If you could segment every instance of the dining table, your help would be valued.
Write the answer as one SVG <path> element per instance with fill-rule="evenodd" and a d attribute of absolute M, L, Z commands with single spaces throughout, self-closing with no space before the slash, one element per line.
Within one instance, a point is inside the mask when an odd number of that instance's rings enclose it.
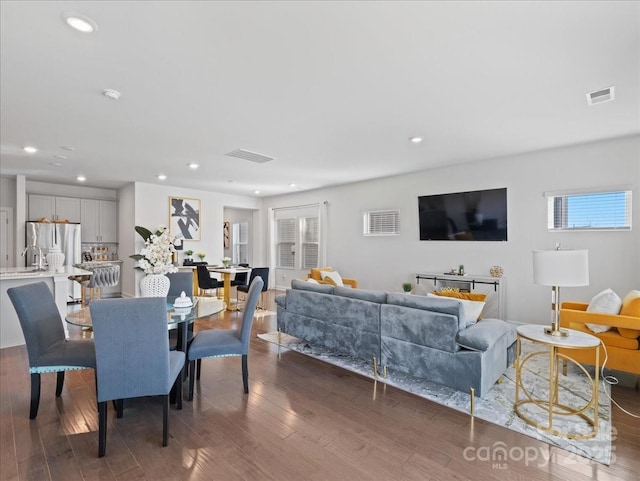
<path fill-rule="evenodd" d="M 223 285 L 224 293 L 224 301 L 226 305 L 226 310 L 231 311 L 237 310 L 237 306 L 233 306 L 230 301 L 231 281 L 231 275 L 235 275 L 237 273 L 251 272 L 252 269 L 248 267 L 239 267 L 234 266 L 228 267 L 220 267 L 212 266 L 207 268 L 211 272 L 222 274 L 224 286 Z"/>
<path fill-rule="evenodd" d="M 192 305 L 188 307 L 175 307 L 174 303 L 177 298 L 176 296 L 168 296 L 166 299 L 167 311 L 167 323 L 168 329 L 177 328 L 177 350 L 187 353 L 188 331 L 188 326 L 198 319 L 217 314 L 223 311 L 226 307 L 224 301 L 216 298 L 197 297 L 195 296 L 190 297 Z M 67 323 L 85 328 L 92 328 L 92 322 L 90 308 L 90 304 L 69 312 L 64 316 Z M 185 358 L 185 364 L 183 367 L 183 378 L 186 378 L 186 369 L 188 364 Z"/>

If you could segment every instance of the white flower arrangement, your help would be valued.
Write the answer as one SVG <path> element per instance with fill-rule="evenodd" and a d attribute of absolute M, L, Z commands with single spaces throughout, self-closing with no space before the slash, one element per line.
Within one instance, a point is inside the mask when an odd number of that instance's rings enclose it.
<path fill-rule="evenodd" d="M 164 274 L 177 272 L 178 268 L 173 263 L 173 253 L 176 252 L 175 247 L 176 238 L 168 232 L 167 227 L 160 225 L 155 233 L 153 233 L 144 227 L 138 226 L 135 227 L 136 232 L 145 240 L 145 246 L 138 254 L 129 256 L 138 262 L 136 267 L 143 270 L 147 274 Z"/>
<path fill-rule="evenodd" d="M 229 267 L 229 266 L 231 263 L 232 259 L 229 257 L 223 257 L 221 260 L 224 267 Z"/>

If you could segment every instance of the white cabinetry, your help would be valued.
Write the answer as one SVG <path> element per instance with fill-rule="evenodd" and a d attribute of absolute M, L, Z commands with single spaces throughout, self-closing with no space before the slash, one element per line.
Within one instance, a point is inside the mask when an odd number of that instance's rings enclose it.
<path fill-rule="evenodd" d="M 426 274 L 416 274 L 417 283 L 427 288 L 428 291 L 438 291 L 445 287 L 456 288 L 463 292 L 469 292 L 482 294 L 486 294 L 485 303 L 482 313 L 482 318 L 493 318 L 505 320 L 505 283 L 506 281 L 504 277 L 498 278 L 468 274 L 463 276 L 448 274 L 426 273 Z"/>
<path fill-rule="evenodd" d="M 52 221 L 57 220 L 61 221 L 66 220 L 72 223 L 77 223 L 81 222 L 81 216 L 80 199 L 69 197 L 63 197 L 35 194 L 28 195 L 29 202 L 28 209 L 28 220 L 33 221 L 37 221 L 42 218 L 46 218 Z"/>
<path fill-rule="evenodd" d="M 113 243 L 117 243 L 117 203 L 113 201 L 89 199 L 81 199 L 82 242 L 92 242 Z"/>

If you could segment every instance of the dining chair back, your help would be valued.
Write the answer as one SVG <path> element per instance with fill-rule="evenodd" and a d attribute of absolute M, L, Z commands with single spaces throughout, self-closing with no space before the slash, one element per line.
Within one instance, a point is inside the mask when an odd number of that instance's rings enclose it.
<path fill-rule="evenodd" d="M 177 386 L 175 392 L 179 410 L 182 402 L 180 373 L 184 365 L 185 353 L 178 351 L 170 351 L 167 335 L 167 314 L 166 299 L 162 297 L 95 300 L 90 305 L 96 352 L 97 393 L 99 412 L 99 457 L 105 456 L 106 448 L 107 413 L 107 401 L 157 395 L 163 397 L 163 447 L 168 444 L 168 421 L 169 395 L 172 387 Z"/>
<path fill-rule="evenodd" d="M 218 281 L 212 278 L 206 265 L 196 265 L 198 279 L 198 283 L 199 289 L 205 290 L 217 289 L 223 287 L 224 285 L 223 281 Z"/>
<path fill-rule="evenodd" d="M 95 369 L 96 362 L 94 344 L 93 340 L 66 340 L 61 317 L 50 289 L 43 281 L 31 284 L 7 289 L 7 293 L 16 311 L 25 339 L 29 361 L 29 369 L 31 376 L 31 392 L 30 419 L 34 419 L 37 415 L 40 397 L 40 375 L 44 373 L 57 372 L 56 396 L 60 396 L 63 388 L 65 371 L 81 369 Z"/>
<path fill-rule="evenodd" d="M 255 277 L 250 286 L 240 329 L 215 329 L 200 331 L 196 334 L 188 350 L 189 370 L 189 401 L 193 399 L 195 379 L 200 377 L 200 364 L 202 359 L 218 357 L 242 356 L 242 371 L 244 392 L 248 394 L 248 354 L 254 315 L 260 294 L 262 291 L 263 281 L 261 277 Z M 196 373 L 195 364 L 198 360 L 198 368 Z"/>
<path fill-rule="evenodd" d="M 248 293 L 249 287 L 252 283 L 255 278 L 259 277 L 263 280 L 263 284 L 261 289 L 260 298 L 261 300 L 260 305 L 263 306 L 264 304 L 262 300 L 262 293 L 268 290 L 269 272 L 269 267 L 257 267 L 252 269 L 248 284 L 244 286 L 238 286 L 237 289 L 238 291 Z"/>
<path fill-rule="evenodd" d="M 179 272 L 165 274 L 170 280 L 170 285 L 168 295 L 170 297 L 174 296 L 176 297 L 180 296 L 183 291 L 185 295 L 190 297 L 193 296 L 193 272 L 179 271 Z"/>

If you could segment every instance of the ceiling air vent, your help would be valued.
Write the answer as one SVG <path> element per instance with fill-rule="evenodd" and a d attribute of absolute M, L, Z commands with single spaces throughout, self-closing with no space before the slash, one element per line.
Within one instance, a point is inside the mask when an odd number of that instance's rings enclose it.
<path fill-rule="evenodd" d="M 233 151 L 226 154 L 225 155 L 242 159 L 258 163 L 263 163 L 274 160 L 274 158 L 269 156 L 254 152 L 242 149 L 237 149 Z"/>
<path fill-rule="evenodd" d="M 587 102 L 589 106 L 605 102 L 614 100 L 615 96 L 615 86 L 606 88 L 591 92 L 586 94 L 587 98 Z"/>

